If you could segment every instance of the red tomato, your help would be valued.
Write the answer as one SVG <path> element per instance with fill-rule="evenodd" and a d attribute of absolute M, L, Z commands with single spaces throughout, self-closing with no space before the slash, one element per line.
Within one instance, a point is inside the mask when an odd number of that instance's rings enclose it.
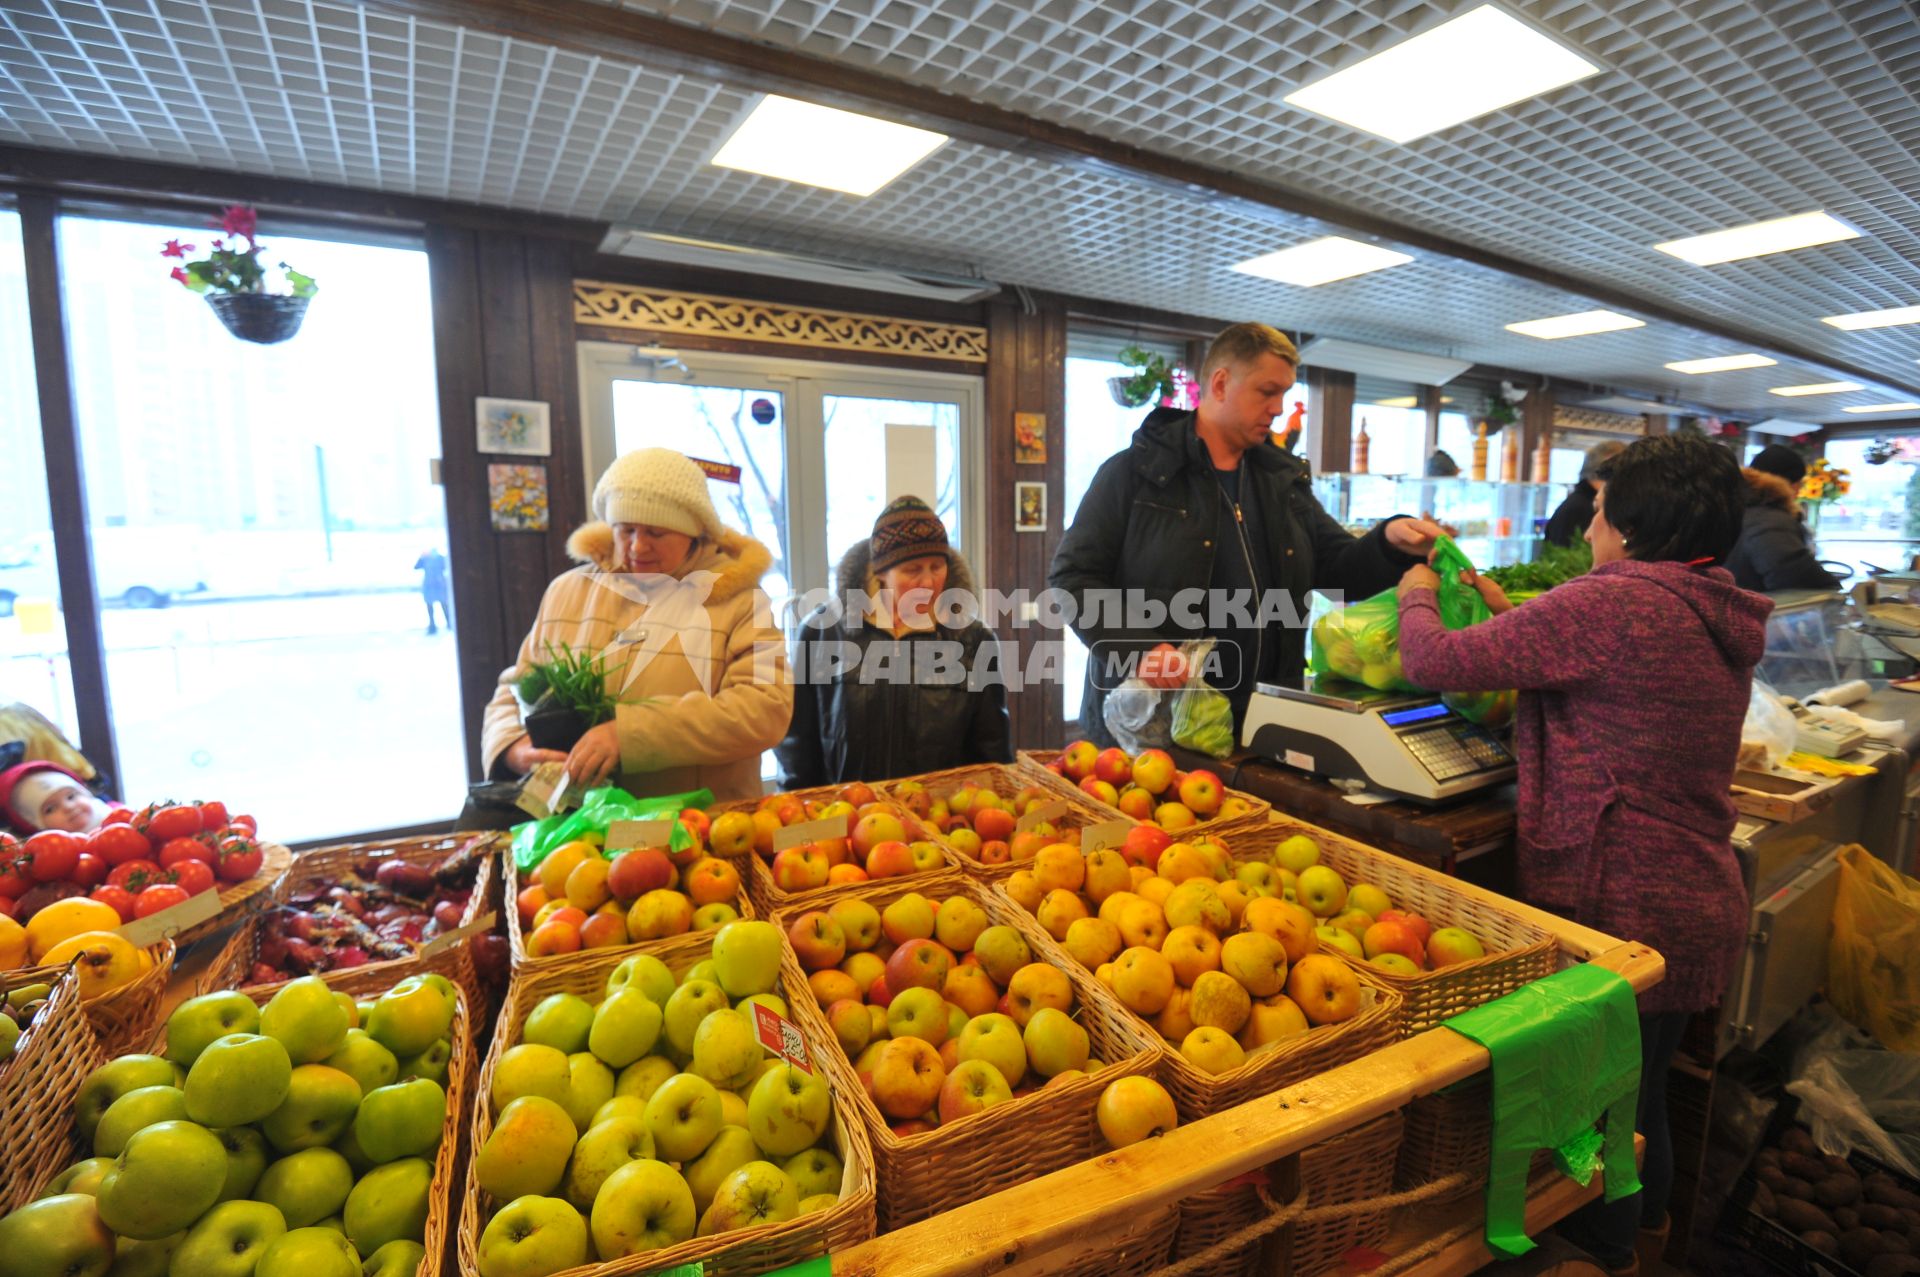
<path fill-rule="evenodd" d="M 25 859 L 15 850 L 5 858 L 0 860 L 0 894 L 17 900 L 35 885 L 27 869 Z"/>
<path fill-rule="evenodd" d="M 217 830 L 228 823 L 229 817 L 225 804 L 218 801 L 210 801 L 197 804 L 198 811 L 200 812 L 203 830 L 211 832 Z"/>
<path fill-rule="evenodd" d="M 231 816 L 229 822 L 232 826 L 243 828 L 249 836 L 257 836 L 257 821 L 252 815 L 240 814 Z"/>
<path fill-rule="evenodd" d="M 131 860 L 151 858 L 153 849 L 147 837 L 128 824 L 104 824 L 89 837 L 86 850 L 113 867 Z"/>
<path fill-rule="evenodd" d="M 181 805 L 169 805 L 151 811 L 144 831 L 156 845 L 163 845 L 174 838 L 190 836 L 201 831 L 203 827 L 199 809 L 193 806 Z M 137 817 L 135 823 L 136 828 L 141 826 Z"/>
<path fill-rule="evenodd" d="M 103 819 L 103 825 L 126 825 L 131 824 L 134 814 L 132 810 L 124 806 L 116 805 L 111 808 Z"/>
<path fill-rule="evenodd" d="M 118 912 L 123 923 L 134 920 L 135 900 L 133 894 L 121 887 L 108 885 L 95 888 L 90 894 L 90 898 L 107 904 Z"/>
<path fill-rule="evenodd" d="M 104 882 L 109 870 L 107 862 L 90 852 L 83 852 L 78 856 L 71 880 L 81 886 L 91 888 Z"/>
<path fill-rule="evenodd" d="M 159 849 L 158 862 L 162 867 L 171 867 L 184 860 L 198 860 L 211 866 L 217 862 L 217 853 L 214 848 L 196 836 L 170 839 Z"/>
<path fill-rule="evenodd" d="M 189 892 L 178 884 L 161 883 L 143 888 L 134 899 L 134 914 L 136 918 L 145 918 L 159 911 L 182 903 L 189 899 Z"/>
<path fill-rule="evenodd" d="M 263 853 L 257 843 L 246 837 L 227 837 L 221 839 L 216 870 L 220 879 L 229 882 L 244 881 L 259 872 L 263 861 Z"/>
<path fill-rule="evenodd" d="M 189 895 L 196 895 L 213 887 L 215 882 L 215 870 L 204 861 L 197 859 L 183 859 L 166 869 L 172 882 L 186 890 Z"/>
<path fill-rule="evenodd" d="M 107 879 L 109 886 L 121 888 L 135 895 L 155 883 L 165 881 L 165 871 L 153 860 L 140 859 L 126 862 L 111 869 Z"/>
<path fill-rule="evenodd" d="M 0 895 L 0 914 L 10 918 L 14 916 L 17 902 L 11 897 Z"/>
<path fill-rule="evenodd" d="M 21 846 L 27 858 L 29 874 L 37 882 L 49 883 L 70 879 L 83 846 L 83 840 L 76 835 L 58 830 L 46 830 L 33 835 Z"/>

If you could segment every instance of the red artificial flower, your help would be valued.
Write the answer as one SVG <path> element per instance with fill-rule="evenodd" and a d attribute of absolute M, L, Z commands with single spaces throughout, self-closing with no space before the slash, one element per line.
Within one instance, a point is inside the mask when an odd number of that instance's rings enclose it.
<path fill-rule="evenodd" d="M 212 243 L 213 249 L 219 251 L 224 249 L 224 240 L 221 238 L 215 238 Z"/>
<path fill-rule="evenodd" d="M 229 207 L 224 210 L 221 229 L 231 235 L 241 235 L 251 240 L 257 225 L 257 217 L 254 209 L 248 206 L 238 205 Z"/>
<path fill-rule="evenodd" d="M 169 240 L 161 252 L 162 257 L 183 258 L 189 252 L 194 251 L 194 246 L 190 244 L 182 244 L 178 239 Z"/>
<path fill-rule="evenodd" d="M 175 266 L 170 273 L 170 277 L 174 280 L 184 285 L 189 285 L 191 281 L 188 275 L 182 267 Z"/>

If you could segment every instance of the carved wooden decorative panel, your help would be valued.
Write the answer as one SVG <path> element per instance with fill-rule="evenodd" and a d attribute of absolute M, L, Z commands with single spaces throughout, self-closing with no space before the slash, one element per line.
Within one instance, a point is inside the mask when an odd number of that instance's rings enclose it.
<path fill-rule="evenodd" d="M 1645 433 L 1645 420 L 1641 417 L 1593 409 L 1556 405 L 1554 412 L 1553 426 L 1558 431 L 1576 430 L 1638 436 Z"/>
<path fill-rule="evenodd" d="M 986 328 L 911 320 L 831 310 L 805 309 L 724 297 L 650 289 L 616 283 L 576 280 L 574 284 L 575 323 L 658 333 L 702 336 L 868 354 L 881 354 L 978 364 L 986 361 L 988 340 Z"/>

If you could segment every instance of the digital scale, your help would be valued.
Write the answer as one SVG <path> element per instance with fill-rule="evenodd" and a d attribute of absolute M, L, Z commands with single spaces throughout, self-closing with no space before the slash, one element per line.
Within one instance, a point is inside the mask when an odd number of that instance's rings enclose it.
<path fill-rule="evenodd" d="M 1306 687 L 1259 683 L 1247 709 L 1242 739 L 1244 746 L 1298 769 L 1344 783 L 1356 783 L 1426 802 L 1436 802 L 1513 780 L 1515 758 L 1505 743 L 1488 730 L 1460 716 L 1433 695 L 1378 691 L 1339 679 L 1310 679 Z"/>

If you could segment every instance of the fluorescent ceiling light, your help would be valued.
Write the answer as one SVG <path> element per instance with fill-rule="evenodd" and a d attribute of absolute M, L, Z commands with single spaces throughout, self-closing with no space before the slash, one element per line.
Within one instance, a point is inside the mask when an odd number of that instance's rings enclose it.
<path fill-rule="evenodd" d="M 1915 323 L 1920 323 L 1920 305 L 1915 305 L 1826 317 L 1821 322 L 1846 330 L 1857 330 Z"/>
<path fill-rule="evenodd" d="M 1301 287 L 1311 287 L 1411 262 L 1412 255 L 1339 236 L 1329 236 L 1268 254 L 1233 266 L 1234 271 Z"/>
<path fill-rule="evenodd" d="M 1670 370 L 1691 375 L 1773 366 L 1778 361 L 1758 354 L 1744 354 L 1666 363 L 1665 367 Z"/>
<path fill-rule="evenodd" d="M 1644 326 L 1644 321 L 1607 310 L 1601 309 L 1505 325 L 1507 330 L 1529 336 L 1551 340 L 1635 328 Z"/>
<path fill-rule="evenodd" d="M 1657 250 L 1698 265 L 1710 265 L 1856 238 L 1860 237 L 1860 231 L 1823 212 L 1816 211 L 1746 225 L 1654 245 Z"/>
<path fill-rule="evenodd" d="M 849 193 L 868 197 L 948 141 L 947 135 L 769 93 L 712 158 L 715 165 Z"/>
<path fill-rule="evenodd" d="M 1825 382 L 1782 387 L 1769 388 L 1769 393 L 1786 397 L 1797 397 L 1845 393 L 1862 390 L 1862 384 L 1845 381 Z"/>
<path fill-rule="evenodd" d="M 1319 337 L 1310 341 L 1300 351 L 1302 366 L 1319 366 L 1400 383 L 1439 386 L 1451 383 L 1472 366 L 1472 361 L 1396 350 L 1337 338 Z"/>
<path fill-rule="evenodd" d="M 1414 396 L 1403 396 L 1372 401 L 1372 406 L 1381 407 L 1410 409 L 1418 406 L 1418 399 Z"/>
<path fill-rule="evenodd" d="M 1901 401 L 1870 405 L 1845 407 L 1843 411 L 1852 414 L 1860 414 L 1920 411 L 1920 402 Z"/>
<path fill-rule="evenodd" d="M 1796 437 L 1819 429 L 1818 423 L 1773 417 L 1754 423 L 1748 427 L 1750 432 Z"/>
<path fill-rule="evenodd" d="M 1285 96 L 1288 104 L 1401 144 L 1598 73 L 1600 66 L 1496 5 L 1485 4 Z"/>

